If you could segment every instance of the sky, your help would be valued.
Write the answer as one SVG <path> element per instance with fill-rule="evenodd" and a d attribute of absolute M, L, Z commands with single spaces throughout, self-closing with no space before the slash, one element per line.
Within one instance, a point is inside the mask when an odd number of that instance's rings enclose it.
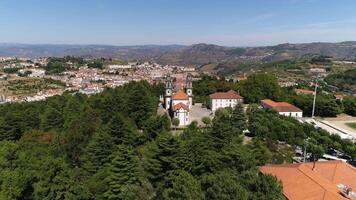
<path fill-rule="evenodd" d="M 0 0 L 0 43 L 54 44 L 104 44 L 113 45 L 180 44 L 187 45 L 199 43 L 208 43 L 227 46 L 260 46 L 284 43 L 335 42 L 356 40 L 356 0 Z"/>

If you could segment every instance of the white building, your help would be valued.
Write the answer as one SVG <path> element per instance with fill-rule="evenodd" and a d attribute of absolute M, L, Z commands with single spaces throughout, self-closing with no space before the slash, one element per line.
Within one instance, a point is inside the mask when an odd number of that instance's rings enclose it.
<path fill-rule="evenodd" d="M 243 97 L 242 97 L 236 92 L 232 90 L 231 90 L 227 92 L 217 92 L 210 95 L 209 96 L 209 108 L 214 112 L 218 109 L 220 108 L 233 107 L 231 108 L 235 107 L 238 103 L 242 103 L 243 101 Z"/>
<path fill-rule="evenodd" d="M 169 75 L 166 79 L 166 88 L 164 98 L 164 105 L 166 109 L 170 112 L 171 117 L 179 119 L 179 126 L 185 126 L 189 124 L 190 122 L 189 112 L 192 107 L 193 101 L 192 82 L 192 78 L 189 74 L 186 79 L 186 81 L 182 89 L 181 82 L 177 81 L 174 83 L 176 83 L 174 86 L 172 78 Z"/>
<path fill-rule="evenodd" d="M 187 105 L 183 103 L 180 103 L 173 105 L 172 109 L 173 113 L 173 117 L 179 119 L 179 126 L 185 126 L 189 124 L 189 109 Z"/>
<path fill-rule="evenodd" d="M 272 100 L 268 99 L 263 99 L 265 100 L 261 100 L 261 104 L 263 108 L 267 109 L 271 109 L 276 111 L 281 115 L 293 117 L 300 118 L 303 116 L 303 111 L 295 106 L 290 104 L 286 102 L 276 102 Z"/>

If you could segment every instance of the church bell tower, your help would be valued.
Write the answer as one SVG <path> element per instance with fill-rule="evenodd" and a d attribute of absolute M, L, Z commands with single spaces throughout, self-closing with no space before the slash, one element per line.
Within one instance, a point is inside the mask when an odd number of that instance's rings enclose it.
<path fill-rule="evenodd" d="M 165 107 L 167 110 L 170 109 L 171 102 L 172 98 L 173 88 L 172 78 L 168 75 L 166 78 L 165 93 L 164 100 L 165 98 Z"/>
<path fill-rule="evenodd" d="M 193 92 L 192 79 L 192 75 L 189 73 L 186 78 L 185 88 L 186 92 L 186 93 L 189 97 L 189 108 L 191 108 L 193 104 Z"/>

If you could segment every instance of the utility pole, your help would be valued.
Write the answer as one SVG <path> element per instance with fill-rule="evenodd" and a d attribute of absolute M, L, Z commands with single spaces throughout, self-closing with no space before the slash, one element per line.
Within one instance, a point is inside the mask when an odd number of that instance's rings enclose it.
<path fill-rule="evenodd" d="M 303 160 L 304 164 L 306 161 L 306 148 L 307 148 L 305 143 L 304 149 Z"/>
<path fill-rule="evenodd" d="M 304 164 L 306 162 L 307 152 L 307 148 L 309 137 L 308 137 L 304 139 L 304 147 L 303 160 Z"/>
<path fill-rule="evenodd" d="M 313 103 L 312 114 L 312 118 L 314 118 L 315 109 L 316 99 L 317 88 L 318 82 L 316 77 L 315 83 L 314 96 Z"/>

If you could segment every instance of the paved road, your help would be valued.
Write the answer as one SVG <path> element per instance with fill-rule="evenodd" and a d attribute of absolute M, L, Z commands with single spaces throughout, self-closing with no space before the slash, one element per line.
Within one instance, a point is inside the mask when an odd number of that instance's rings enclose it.
<path fill-rule="evenodd" d="M 301 121 L 310 123 L 314 123 L 315 125 L 316 126 L 325 130 L 332 134 L 336 134 L 340 136 L 341 138 L 346 139 L 356 139 L 356 134 L 352 132 L 348 131 L 336 126 L 333 124 L 326 122 L 328 121 L 318 119 L 306 118 L 302 118 Z"/>
<path fill-rule="evenodd" d="M 197 104 L 193 105 L 190 111 L 190 121 L 197 121 L 199 126 L 203 126 L 204 124 L 201 120 L 201 119 L 206 116 L 211 117 L 213 116 L 209 114 L 212 112 L 206 108 L 202 108 L 202 104 L 200 103 L 195 103 Z"/>

